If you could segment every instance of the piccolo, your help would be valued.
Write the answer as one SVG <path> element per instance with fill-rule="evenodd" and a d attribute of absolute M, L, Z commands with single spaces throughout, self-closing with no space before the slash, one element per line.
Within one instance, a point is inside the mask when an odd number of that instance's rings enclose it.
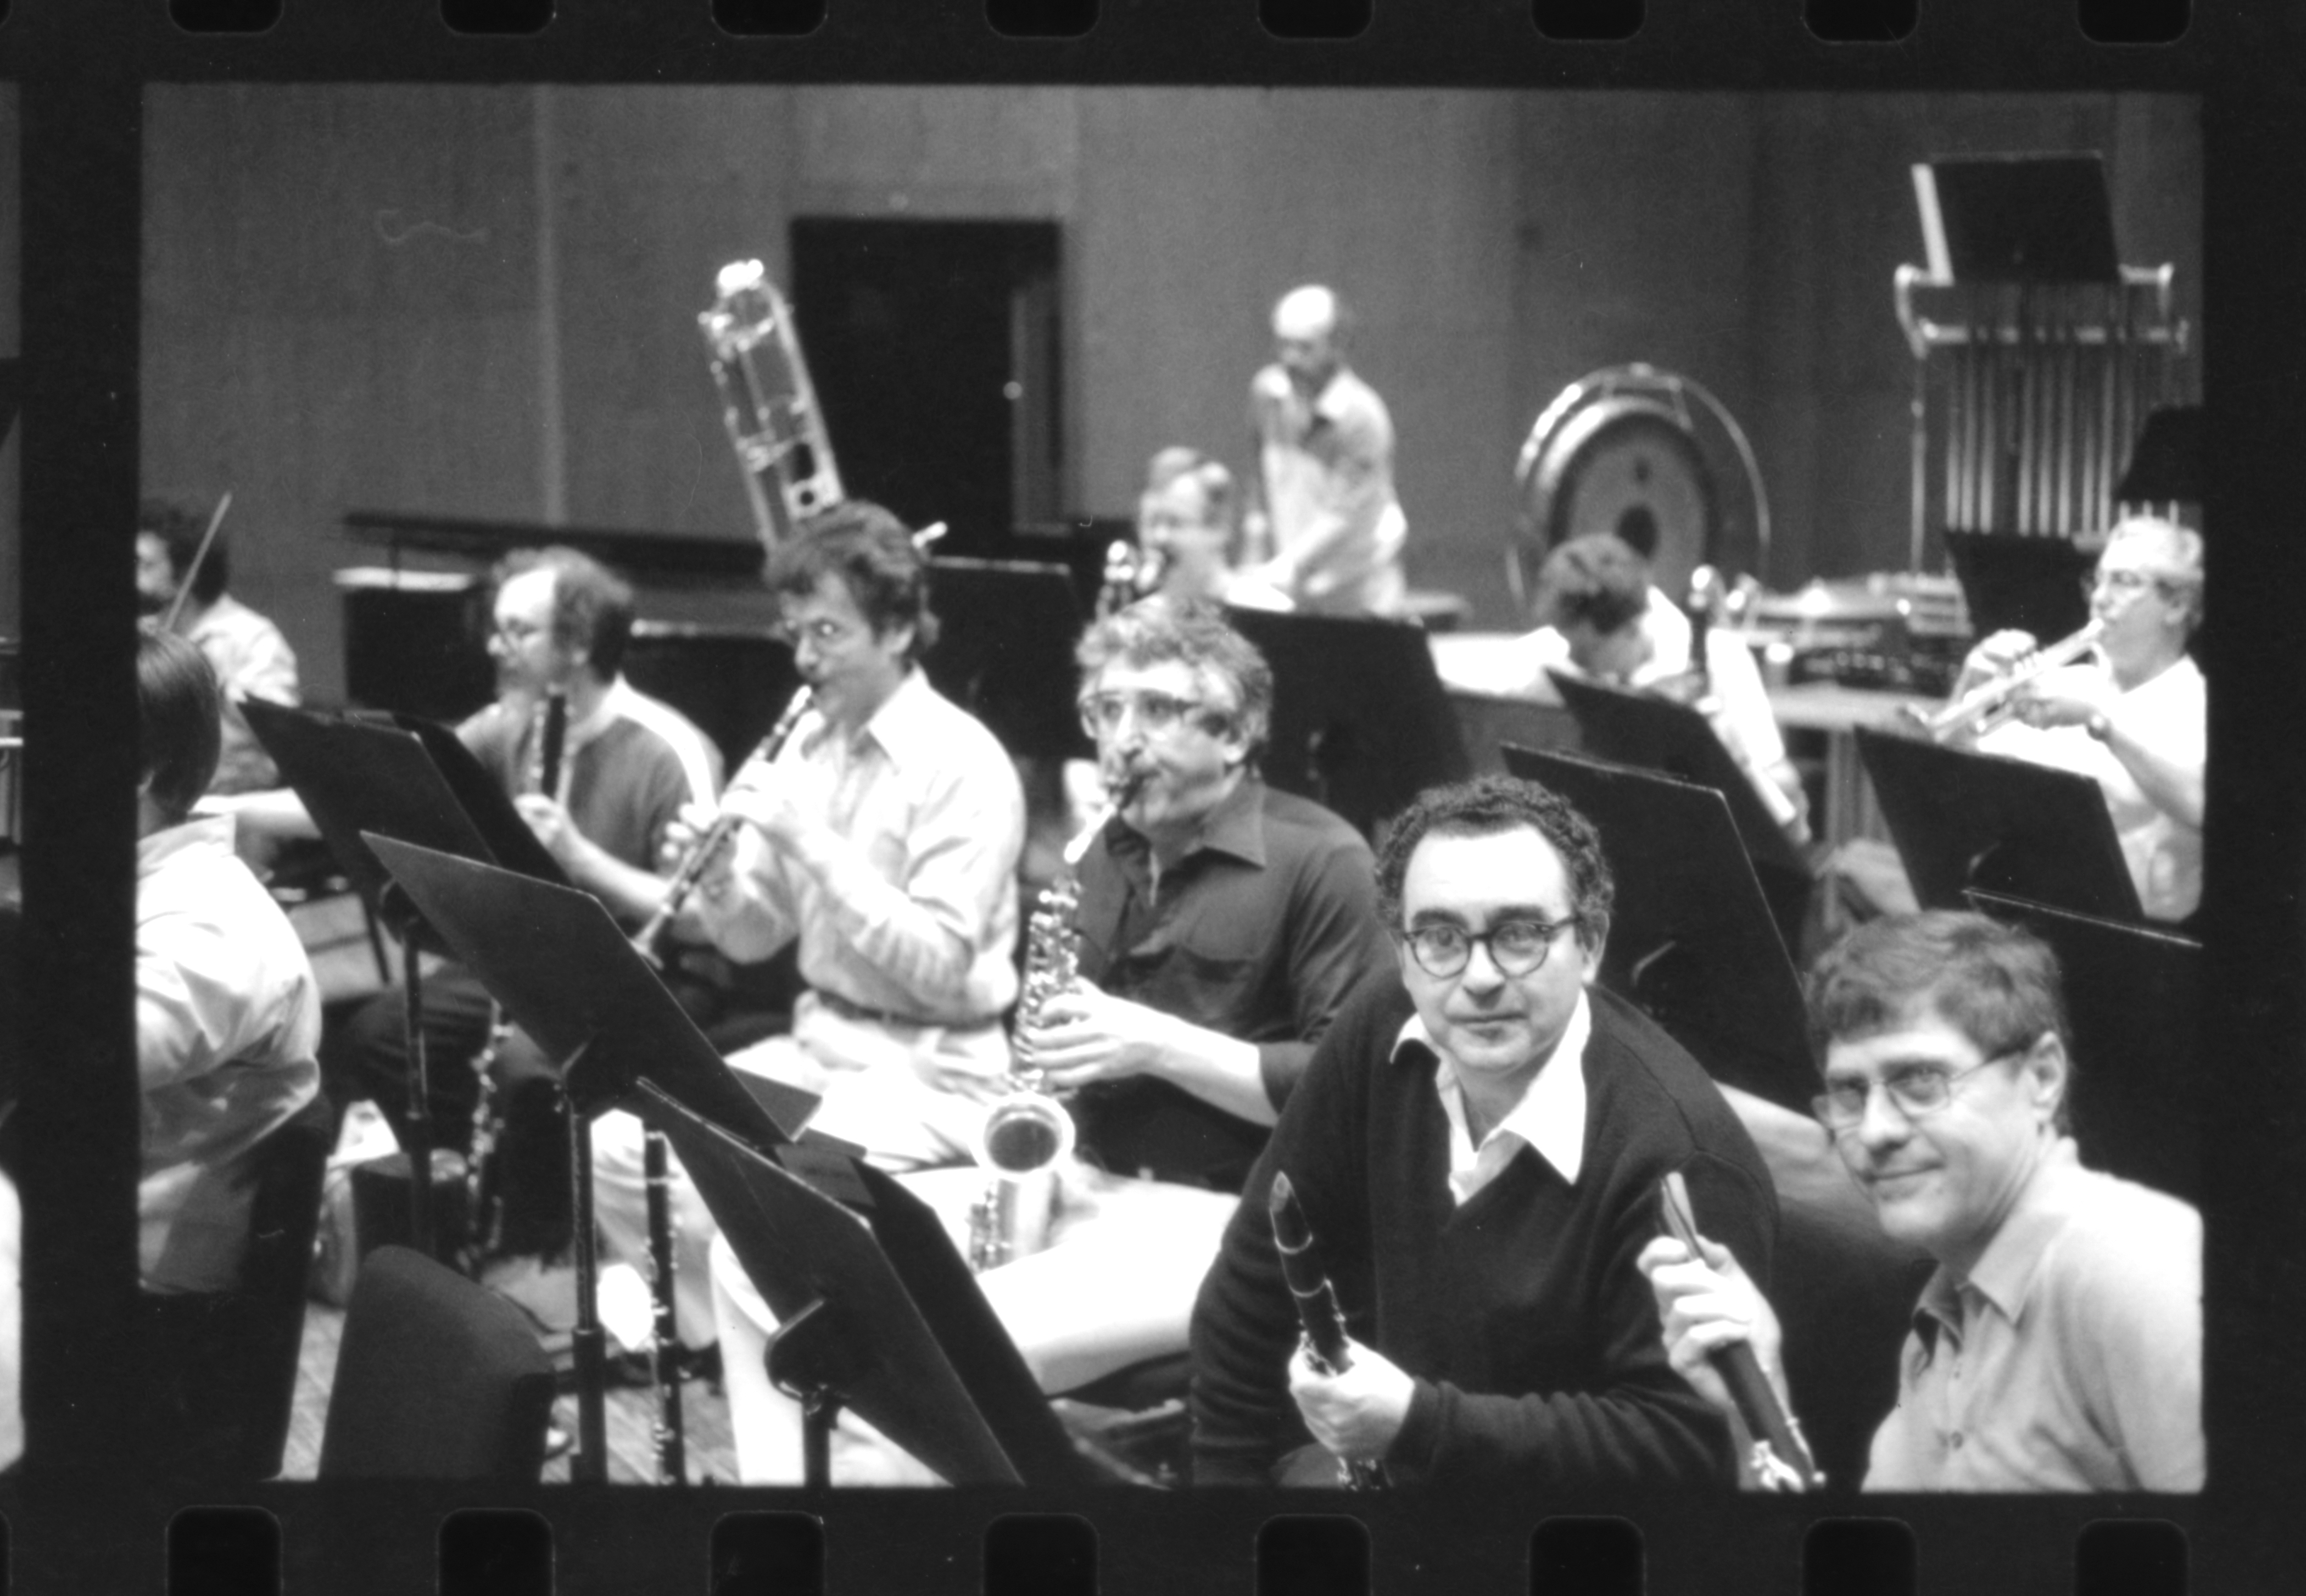
<path fill-rule="evenodd" d="M 668 883 L 662 900 L 634 938 L 634 945 L 654 962 L 654 948 L 661 936 L 676 917 L 717 855 L 732 841 L 740 820 L 736 815 L 725 811 L 713 821 L 683 857 Z M 745 764 L 773 764 L 813 701 L 812 689 L 805 684 L 799 689 L 765 737 Z"/>
<path fill-rule="evenodd" d="M 1780 1492 L 1808 1492 L 1824 1485 L 1796 1418 L 1779 1399 L 1749 1342 L 1737 1341 L 1706 1353 L 1728 1390 L 1752 1440 L 1748 1461 L 1761 1489 Z M 1665 1233 L 1682 1243 L 1695 1261 L 1704 1261 L 1682 1174 L 1670 1171 L 1660 1185 L 1660 1208 Z"/>
<path fill-rule="evenodd" d="M 1276 1173 L 1268 1199 L 1268 1210 L 1282 1269 L 1296 1308 L 1310 1359 L 1320 1374 L 1341 1374 L 1351 1367 L 1344 1316 L 1332 1283 L 1319 1257 L 1310 1224 L 1286 1173 Z M 1390 1484 L 1381 1460 L 1339 1459 L 1345 1485 L 1349 1490 L 1381 1489 Z"/>

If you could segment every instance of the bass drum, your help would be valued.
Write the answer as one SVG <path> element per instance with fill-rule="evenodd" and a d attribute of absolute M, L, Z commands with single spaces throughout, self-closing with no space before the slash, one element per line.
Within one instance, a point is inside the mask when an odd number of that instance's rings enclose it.
<path fill-rule="evenodd" d="M 1566 539 L 1595 533 L 1614 533 L 1651 562 L 1653 585 L 1677 601 L 1688 591 L 1690 575 L 1701 563 L 1733 573 L 1759 571 L 1767 539 L 1766 509 L 1745 439 L 1727 413 L 1691 380 L 1637 364 L 1599 372 L 1573 384 L 1541 414 L 1522 450 L 1516 475 L 1523 514 L 1507 568 L 1510 584 L 1525 609 L 1548 552 Z M 1726 501 L 1721 489 L 1724 441 L 1729 466 L 1746 477 L 1747 502 Z M 1712 422 L 1714 448 L 1710 450 L 1702 422 Z"/>

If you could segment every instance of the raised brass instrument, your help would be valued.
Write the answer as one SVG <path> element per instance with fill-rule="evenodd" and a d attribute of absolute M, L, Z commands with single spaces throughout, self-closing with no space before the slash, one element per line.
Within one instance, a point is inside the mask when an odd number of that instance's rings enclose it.
<path fill-rule="evenodd" d="M 1021 1063 L 1012 1068 L 1009 1093 L 993 1105 L 978 1126 L 974 1155 L 991 1177 L 970 1212 L 969 1262 L 978 1274 L 1035 1251 L 1044 1243 L 1054 1209 L 1055 1169 L 1073 1150 L 1076 1123 L 1063 1105 L 1042 1088 L 1041 1071 Z M 1077 988 L 1079 884 L 1074 872 L 1097 836 L 1133 796 L 1143 779 L 1139 775 L 1125 781 L 1091 821 L 1066 847 L 1060 878 L 1042 893 L 1028 926 L 1028 956 L 1016 1021 L 1021 1035 L 1034 1028 L 1048 1000 Z"/>
<path fill-rule="evenodd" d="M 843 489 L 790 309 L 759 260 L 748 259 L 725 265 L 716 277 L 714 304 L 697 318 L 723 404 L 723 420 L 739 458 L 760 540 L 772 552 L 793 537 L 806 518 L 843 501 Z"/>
<path fill-rule="evenodd" d="M 2083 628 L 2058 642 L 2018 658 L 2000 673 L 1968 691 L 1934 713 L 1918 715 L 1920 724 L 1933 740 L 1942 744 L 1966 731 L 1981 736 L 2014 718 L 2021 706 L 2020 690 L 2050 671 L 2077 661 L 2095 646 L 2104 631 L 2104 621 L 2094 619 Z"/>
<path fill-rule="evenodd" d="M 1343 1373 L 1351 1366 L 1343 1312 L 1329 1276 L 1322 1266 L 1310 1224 L 1286 1173 L 1277 1173 L 1268 1195 L 1268 1213 L 1282 1271 L 1297 1310 L 1305 1347 L 1317 1372 L 1331 1375 Z M 1351 1490 L 1373 1490 L 1391 1484 L 1381 1460 L 1339 1458 L 1341 1482 Z"/>
<path fill-rule="evenodd" d="M 1154 593 L 1159 587 L 1166 563 L 1161 550 L 1119 539 L 1108 544 L 1102 578 L 1095 606 L 1095 619 L 1103 620 Z"/>
<path fill-rule="evenodd" d="M 724 812 L 711 824 L 678 864 L 662 901 L 633 939 L 636 948 L 653 964 L 661 962 L 656 946 L 717 855 L 732 841 L 740 821 L 736 815 Z M 773 764 L 814 700 L 812 689 L 805 683 L 795 694 L 767 734 L 745 762 L 747 765 Z"/>

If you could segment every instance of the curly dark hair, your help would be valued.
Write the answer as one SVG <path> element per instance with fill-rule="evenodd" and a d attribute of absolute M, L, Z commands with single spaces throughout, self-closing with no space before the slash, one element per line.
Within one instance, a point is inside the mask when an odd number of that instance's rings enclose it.
<path fill-rule="evenodd" d="M 1413 854 L 1427 835 L 1488 836 L 1526 827 L 1537 832 L 1559 857 L 1568 879 L 1580 944 L 1590 952 L 1599 948 L 1609 933 L 1615 886 L 1595 829 L 1567 799 L 1536 782 L 1510 776 L 1492 774 L 1426 790 L 1387 825 L 1378 851 L 1377 868 L 1381 912 L 1389 926 L 1400 924 L 1402 885 Z"/>
<path fill-rule="evenodd" d="M 1961 1032 L 1985 1058 L 1992 1058 L 2028 1047 L 2046 1033 L 2071 1041 L 2061 972 L 2053 951 L 2031 933 L 1975 912 L 1935 910 L 1884 916 L 1858 926 L 1817 959 L 1808 977 L 1806 992 L 1811 1046 L 1821 1064 L 1831 1043 L 1868 1037 L 1934 1014 Z M 2054 1122 L 2061 1131 L 2070 1129 L 2074 1064 L 2069 1048 L 2067 1087 Z"/>
<path fill-rule="evenodd" d="M 877 637 L 901 625 L 913 627 L 908 661 L 916 662 L 934 645 L 939 627 L 928 602 L 928 564 L 901 521 L 886 508 L 866 499 L 850 499 L 812 516 L 803 525 L 800 535 L 774 550 L 764 563 L 764 581 L 773 593 L 803 599 L 815 592 L 823 577 L 838 576 Z"/>
<path fill-rule="evenodd" d="M 1085 698 L 1101 670 L 1117 659 L 1136 669 L 1174 660 L 1223 679 L 1230 689 L 1234 708 L 1222 720 L 1248 744 L 1248 763 L 1256 764 L 1268 735 L 1273 696 L 1273 672 L 1260 651 L 1226 622 L 1220 608 L 1200 598 L 1179 602 L 1156 594 L 1093 624 L 1077 644 L 1076 658 L 1081 672 L 1080 695 Z"/>

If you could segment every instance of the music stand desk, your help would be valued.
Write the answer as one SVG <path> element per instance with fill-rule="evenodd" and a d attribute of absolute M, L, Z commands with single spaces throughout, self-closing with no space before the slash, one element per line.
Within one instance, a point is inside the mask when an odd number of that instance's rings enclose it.
<path fill-rule="evenodd" d="M 1977 888 L 2131 924 L 2143 919 L 2141 909 L 2097 784 L 2086 776 L 2011 758 L 1938 745 L 1923 738 L 1859 728 L 1855 736 L 1876 798 L 1919 902 L 1926 908 L 1962 908 L 1966 890 Z"/>
<path fill-rule="evenodd" d="M 1617 895 L 1601 974 L 1604 984 L 1635 1003 L 1693 1054 L 1716 1079 L 1805 1114 L 1816 1088 L 1799 985 L 1767 901 L 1719 791 L 1651 771 L 1586 757 L 1507 745 L 1502 753 L 1508 772 L 1559 792 L 1596 825 L 1615 880 Z"/>

